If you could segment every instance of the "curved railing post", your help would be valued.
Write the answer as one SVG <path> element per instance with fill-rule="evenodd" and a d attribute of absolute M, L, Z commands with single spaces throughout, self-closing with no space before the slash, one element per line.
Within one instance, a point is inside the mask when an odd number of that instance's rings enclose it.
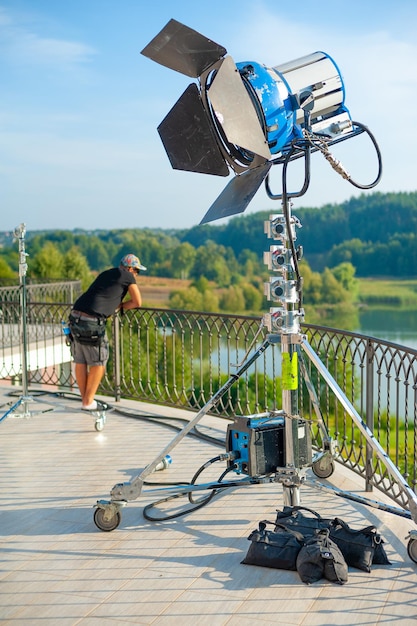
<path fill-rule="evenodd" d="M 112 324 L 113 328 L 113 363 L 114 385 L 114 394 L 116 402 L 120 402 L 121 398 L 121 366 L 120 331 L 120 320 L 117 314 L 113 316 L 113 320 Z"/>
<path fill-rule="evenodd" d="M 365 398 L 366 424 L 370 431 L 374 432 L 374 355 L 375 357 L 373 343 L 369 338 L 366 342 L 366 381 Z M 365 488 L 367 492 L 372 491 L 373 461 L 373 450 L 368 442 L 366 445 L 365 470 Z"/>

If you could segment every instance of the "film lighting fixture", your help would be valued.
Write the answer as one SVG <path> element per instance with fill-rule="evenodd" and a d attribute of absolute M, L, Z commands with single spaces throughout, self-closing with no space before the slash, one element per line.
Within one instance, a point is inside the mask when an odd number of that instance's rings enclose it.
<path fill-rule="evenodd" d="M 301 195 L 305 192 L 309 182 L 309 152 L 320 151 L 339 174 L 360 188 L 370 188 L 378 183 L 381 173 L 381 162 L 378 148 L 372 135 L 366 127 L 352 120 L 345 103 L 345 88 L 338 66 L 327 53 L 317 52 L 271 68 L 253 61 L 235 63 L 224 47 L 172 18 L 142 51 L 143 55 L 160 64 L 196 80 L 188 86 L 157 128 L 173 169 L 227 177 L 232 171 L 235 175 L 204 216 L 202 223 L 243 212 L 265 180 L 268 195 L 274 199 L 269 187 L 268 178 L 271 165 L 284 164 L 301 157 L 306 157 L 305 182 Z M 375 181 L 369 185 L 360 185 L 354 182 L 341 164 L 328 150 L 329 146 L 364 132 L 368 133 L 378 153 L 379 172 Z"/>
<path fill-rule="evenodd" d="M 372 133 L 362 124 L 353 121 L 346 106 L 343 80 L 335 62 L 325 52 L 318 52 L 272 68 L 253 62 L 235 63 L 224 47 L 172 19 L 141 53 L 162 65 L 197 80 L 189 85 L 157 128 L 172 166 L 176 169 L 219 176 L 235 174 L 204 216 L 202 223 L 243 212 L 264 181 L 268 198 L 282 200 L 282 213 L 272 214 L 264 224 L 264 231 L 271 243 L 263 258 L 272 274 L 264 292 L 274 305 L 262 320 L 267 332 L 261 344 L 238 365 L 237 369 L 153 461 L 129 482 L 115 484 L 110 492 L 110 500 L 97 500 L 93 520 L 100 530 L 111 531 L 120 525 L 122 508 L 141 495 L 146 479 L 170 453 L 270 346 L 280 343 L 281 361 L 281 408 L 250 416 L 235 416 L 226 433 L 226 452 L 201 467 L 196 476 L 214 460 L 227 461 L 227 469 L 216 482 L 159 487 L 145 492 L 164 495 L 155 505 L 186 495 L 196 509 L 209 502 L 213 494 L 228 487 L 240 487 L 272 482 L 282 484 L 284 505 L 295 506 L 300 503 L 300 486 L 310 480 L 305 473 L 310 466 L 318 478 L 328 478 L 333 473 L 338 444 L 329 436 L 320 408 L 319 398 L 310 375 L 310 364 L 327 386 L 398 488 L 408 503 L 408 509 L 400 509 L 331 487 L 331 493 L 417 521 L 417 497 L 357 410 L 309 344 L 299 325 L 303 318 L 301 277 L 298 264 L 303 252 L 301 246 L 295 247 L 296 231 L 302 224 L 292 215 L 290 198 L 303 195 L 310 184 L 310 155 L 319 150 L 338 174 L 358 188 L 370 189 L 379 182 L 382 173 L 381 154 Z M 378 170 L 375 180 L 367 185 L 357 184 L 329 150 L 329 146 L 366 132 L 377 152 Z M 302 417 L 299 405 L 300 381 L 304 381 L 323 445 L 313 455 L 310 422 Z M 304 158 L 304 182 L 298 192 L 287 191 L 287 169 L 290 162 Z M 272 165 L 282 165 L 282 192 L 274 195 L 269 187 L 269 173 Z M 413 561 L 417 562 L 417 530 L 410 530 L 408 552 Z M 189 498 L 193 492 L 210 490 L 211 495 L 195 501 Z M 229 470 L 241 475 L 238 480 L 226 480 Z"/>

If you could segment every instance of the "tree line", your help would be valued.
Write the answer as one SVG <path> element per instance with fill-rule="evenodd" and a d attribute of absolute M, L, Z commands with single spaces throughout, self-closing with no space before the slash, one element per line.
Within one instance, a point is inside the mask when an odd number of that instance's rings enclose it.
<path fill-rule="evenodd" d="M 296 230 L 297 244 L 302 245 L 306 259 L 313 270 L 322 272 L 325 268 L 332 268 L 343 262 L 350 262 L 355 268 L 357 277 L 383 277 L 409 278 L 417 276 L 417 192 L 377 193 L 364 194 L 339 204 L 328 204 L 319 208 L 293 207 L 292 211 L 300 220 L 302 228 Z M 229 246 L 236 252 L 241 249 L 251 250 L 259 259 L 265 247 L 265 236 L 263 236 L 263 221 L 268 220 L 273 211 L 264 211 L 231 219 L 228 223 L 220 226 L 204 225 L 195 227 L 185 232 L 182 239 L 197 247 L 206 239 Z M 279 205 L 274 213 L 280 213 Z"/>
<path fill-rule="evenodd" d="M 264 235 L 263 223 L 269 219 L 271 212 L 262 211 L 232 218 L 225 224 L 206 224 L 187 229 L 130 229 L 85 231 L 81 229 L 26 232 L 26 249 L 28 256 L 28 280 L 33 282 L 81 279 L 84 289 L 98 272 L 118 264 L 122 255 L 134 251 L 148 268 L 148 275 L 188 279 L 191 283 L 189 288 L 171 293 L 171 307 L 211 311 L 258 312 L 270 306 L 263 294 L 263 286 L 271 274 L 263 262 L 263 254 L 273 242 Z M 417 271 L 417 193 L 374 193 L 354 198 L 339 205 L 326 205 L 318 209 L 302 207 L 292 211 L 301 220 L 302 228 L 296 230 L 297 244 L 304 248 L 304 258 L 301 263 L 304 301 L 312 305 L 326 304 L 347 307 L 356 298 L 356 277 L 379 276 L 414 277 Z M 18 246 L 9 233 L 0 233 L 0 284 L 18 283 Z"/>
<path fill-rule="evenodd" d="M 141 262 L 149 268 L 148 275 L 188 279 L 187 288 L 172 291 L 169 302 L 170 308 L 216 312 L 226 312 L 258 314 L 270 305 L 264 295 L 264 283 L 268 281 L 270 273 L 265 264 L 251 250 L 243 249 L 237 257 L 232 248 L 216 243 L 210 239 L 195 248 L 190 242 L 184 242 L 172 235 L 132 229 L 100 234 L 92 234 L 57 231 L 35 235 L 27 240 L 28 262 L 27 281 L 35 283 L 68 280 L 81 280 L 84 290 L 99 271 L 118 264 L 122 256 L 133 249 L 140 256 Z M 343 263 L 336 267 L 321 274 L 310 269 L 307 263 L 303 261 L 304 289 L 312 303 L 324 302 L 333 304 L 350 302 L 353 294 L 354 270 L 350 264 Z M 18 284 L 18 254 L 16 249 L 3 247 L 0 257 L 0 281 L 1 285 Z"/>

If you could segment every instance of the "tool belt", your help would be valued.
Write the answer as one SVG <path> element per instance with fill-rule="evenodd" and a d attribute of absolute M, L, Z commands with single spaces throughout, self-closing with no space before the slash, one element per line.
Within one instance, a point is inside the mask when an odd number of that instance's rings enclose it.
<path fill-rule="evenodd" d="M 81 344 L 87 345 L 98 346 L 103 342 L 106 331 L 106 318 L 95 317 L 78 311 L 72 310 L 69 316 L 69 326 L 73 338 Z"/>

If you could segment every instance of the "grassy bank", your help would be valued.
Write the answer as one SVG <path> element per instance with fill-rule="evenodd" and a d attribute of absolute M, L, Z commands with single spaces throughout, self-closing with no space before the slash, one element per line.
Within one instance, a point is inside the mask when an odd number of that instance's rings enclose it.
<path fill-rule="evenodd" d="M 363 306 L 388 308 L 417 309 L 417 280 L 406 280 L 400 281 L 392 279 L 377 279 L 367 278 L 358 280 L 358 302 Z M 176 289 L 185 289 L 190 285 L 190 280 L 184 280 L 143 276 L 141 275 L 139 284 L 142 294 L 145 306 L 165 308 L 169 307 L 169 294 Z M 347 304 L 335 306 L 323 305 L 317 307 L 320 319 L 326 318 L 328 314 L 352 313 Z M 307 309 L 313 309 L 306 304 Z M 353 311 L 357 308 L 352 306 Z"/>
<path fill-rule="evenodd" d="M 169 297 L 171 292 L 175 290 L 188 288 L 190 284 L 190 280 L 184 280 L 168 278 L 148 276 L 141 274 L 138 284 L 143 298 L 143 306 L 153 308 L 169 308 Z"/>
<path fill-rule="evenodd" d="M 381 307 L 400 307 L 403 309 L 412 309 L 417 308 L 417 280 L 404 280 L 400 281 L 393 279 L 377 279 L 368 278 L 364 279 L 358 279 L 359 287 L 358 295 L 359 303 L 363 305 Z"/>

